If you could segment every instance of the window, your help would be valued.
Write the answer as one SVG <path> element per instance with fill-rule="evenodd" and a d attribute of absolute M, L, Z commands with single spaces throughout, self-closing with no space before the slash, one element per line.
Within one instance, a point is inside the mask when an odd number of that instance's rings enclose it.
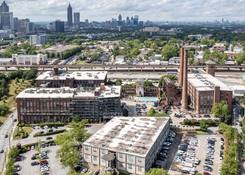
<path fill-rule="evenodd" d="M 98 157 L 97 156 L 93 156 L 93 161 L 97 161 L 98 159 Z"/>
<path fill-rule="evenodd" d="M 93 152 L 96 153 L 97 153 L 97 151 L 94 147 L 93 149 Z"/>
<path fill-rule="evenodd" d="M 106 150 L 101 150 L 101 154 L 104 155 L 107 153 Z"/>
<path fill-rule="evenodd" d="M 132 165 L 130 164 L 127 165 L 128 169 L 132 169 Z"/>
<path fill-rule="evenodd" d="M 130 155 L 128 155 L 127 158 L 129 162 L 133 162 L 134 160 L 133 159 L 134 157 Z"/>
<path fill-rule="evenodd" d="M 85 150 L 85 151 L 89 151 L 89 149 L 86 145 Z"/>
<path fill-rule="evenodd" d="M 141 166 L 138 166 L 137 168 L 140 173 L 143 169 Z"/>
<path fill-rule="evenodd" d="M 85 154 L 85 159 L 90 159 L 90 156 L 87 154 Z"/>
<path fill-rule="evenodd" d="M 123 159 L 121 158 L 123 158 L 123 154 L 122 153 L 118 153 L 119 158 Z"/>
<path fill-rule="evenodd" d="M 137 158 L 138 162 L 138 163 L 142 163 L 143 162 L 142 158 Z"/>

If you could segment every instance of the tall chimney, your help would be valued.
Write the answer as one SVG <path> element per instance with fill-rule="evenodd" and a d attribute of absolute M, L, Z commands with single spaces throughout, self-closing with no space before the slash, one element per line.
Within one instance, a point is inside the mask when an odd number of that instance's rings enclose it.
<path fill-rule="evenodd" d="M 185 50 L 186 49 L 182 48 L 180 50 L 180 65 L 179 74 L 178 81 L 180 86 L 182 87 L 183 85 L 183 72 L 184 66 L 183 68 L 184 64 L 184 54 Z"/>
<path fill-rule="evenodd" d="M 183 67 L 183 79 L 182 94 L 182 100 L 181 105 L 182 103 L 182 109 L 184 110 L 188 109 L 188 101 L 187 97 L 188 97 L 187 93 L 188 83 L 188 50 L 185 50 L 184 48 L 183 64 L 184 62 Z"/>
<path fill-rule="evenodd" d="M 215 77 L 216 65 L 216 63 L 212 61 L 207 61 L 206 64 L 207 65 L 206 68 L 206 72 L 211 75 Z"/>

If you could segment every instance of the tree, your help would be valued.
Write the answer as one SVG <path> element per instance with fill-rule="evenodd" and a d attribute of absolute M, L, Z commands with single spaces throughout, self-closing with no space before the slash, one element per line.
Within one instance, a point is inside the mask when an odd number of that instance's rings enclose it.
<path fill-rule="evenodd" d="M 116 85 L 119 86 L 123 85 L 122 84 L 122 79 L 117 79 L 116 81 Z"/>
<path fill-rule="evenodd" d="M 36 78 L 38 71 L 37 69 L 30 69 L 32 70 L 25 71 L 23 75 L 23 79 L 24 78 L 27 80 L 31 80 Z"/>
<path fill-rule="evenodd" d="M 161 168 L 153 168 L 149 170 L 145 175 L 168 175 L 167 171 Z"/>
<path fill-rule="evenodd" d="M 71 127 L 72 129 L 70 133 L 71 133 L 71 136 L 75 141 L 80 142 L 84 142 L 89 136 L 89 135 L 85 129 L 85 126 L 87 122 L 88 121 L 84 120 L 80 122 L 77 122 L 79 123 L 73 122 L 71 123 Z"/>
<path fill-rule="evenodd" d="M 144 82 L 144 87 L 146 87 L 153 86 L 152 82 L 148 80 L 147 80 L 145 81 Z"/>
<path fill-rule="evenodd" d="M 78 145 L 83 142 L 87 139 L 89 135 L 85 129 L 85 125 L 87 122 L 88 121 L 84 120 L 79 122 L 75 122 L 73 121 L 70 125 L 71 129 L 68 131 L 64 133 L 57 135 L 55 141 L 59 146 L 60 144 L 60 150 L 59 148 L 58 154 L 60 158 L 63 165 L 72 168 L 80 161 L 80 156 L 81 158 L 79 147 Z"/>
<path fill-rule="evenodd" d="M 147 112 L 147 116 L 152 117 L 154 116 L 156 112 L 154 108 L 152 108 Z"/>
<path fill-rule="evenodd" d="M 5 116 L 9 111 L 9 107 L 5 105 L 0 105 L 0 116 Z"/>
<path fill-rule="evenodd" d="M 235 60 L 238 65 L 244 64 L 245 62 L 245 52 L 243 52 L 241 53 L 235 57 Z"/>
<path fill-rule="evenodd" d="M 229 123 L 231 122 L 231 118 L 228 106 L 223 100 L 222 102 L 218 103 L 217 103 L 214 105 L 213 106 L 211 111 L 214 116 L 221 119 L 222 122 Z"/>
<path fill-rule="evenodd" d="M 162 56 L 163 56 L 165 61 L 167 61 L 172 57 L 178 56 L 179 50 L 177 45 L 175 44 L 167 44 L 163 47 L 162 52 Z"/>
<path fill-rule="evenodd" d="M 208 127 L 207 123 L 203 120 L 201 120 L 200 123 L 200 129 L 203 131 L 207 131 Z"/>
<path fill-rule="evenodd" d="M 206 45 L 209 47 L 213 46 L 214 45 L 216 41 L 212 39 L 202 39 L 201 42 L 201 44 Z"/>
<path fill-rule="evenodd" d="M 228 57 L 225 53 L 216 51 L 211 52 L 208 50 L 204 52 L 204 60 L 212 60 L 221 65 L 223 65 L 228 58 Z"/>

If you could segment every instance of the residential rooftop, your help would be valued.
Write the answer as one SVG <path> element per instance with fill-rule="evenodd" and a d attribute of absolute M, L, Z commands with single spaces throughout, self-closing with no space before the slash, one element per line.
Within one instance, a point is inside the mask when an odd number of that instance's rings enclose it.
<path fill-rule="evenodd" d="M 200 72 L 193 73 L 189 73 L 188 76 L 188 82 L 199 91 L 213 91 L 215 87 L 220 87 L 220 90 L 227 91 L 231 91 L 231 89 L 225 84 L 224 83 L 213 76 L 209 74 L 198 71 Z"/>
<path fill-rule="evenodd" d="M 165 127 L 169 120 L 169 118 L 163 117 L 115 117 L 87 140 L 84 144 L 88 146 L 97 147 L 117 152 L 125 153 L 143 157 L 145 157 L 159 136 L 162 131 Z"/>
<path fill-rule="evenodd" d="M 85 97 L 96 98 L 94 97 L 101 98 L 107 98 L 120 97 L 121 93 L 121 87 L 119 86 L 101 86 L 103 87 L 99 87 L 94 90 L 86 90 L 82 88 L 71 88 L 67 87 L 57 88 L 30 88 L 23 91 L 16 97 L 17 99 L 20 98 L 41 98 L 39 99 L 46 98 L 81 98 Z"/>
<path fill-rule="evenodd" d="M 60 73 L 57 75 L 55 75 L 53 71 L 46 71 L 38 76 L 36 80 L 64 80 L 74 78 L 76 80 L 105 80 L 107 75 L 107 72 L 105 71 L 82 71 L 68 72 L 64 72 Z"/>

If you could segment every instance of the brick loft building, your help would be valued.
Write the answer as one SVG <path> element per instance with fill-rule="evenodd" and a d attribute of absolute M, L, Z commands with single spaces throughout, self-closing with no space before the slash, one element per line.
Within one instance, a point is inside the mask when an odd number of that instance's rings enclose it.
<path fill-rule="evenodd" d="M 188 72 L 188 52 L 185 48 L 181 48 L 180 55 L 181 60 L 180 61 L 179 79 L 178 79 L 180 87 L 182 88 L 182 100 L 181 102 L 183 110 L 187 110 L 189 106 L 189 108 L 193 109 L 195 113 L 200 114 L 209 114 L 211 111 L 213 105 L 222 101 L 226 102 L 231 112 L 232 109 L 232 90 L 226 85 L 215 77 L 215 67 L 216 69 L 215 63 L 209 61 L 205 64 L 207 64 L 206 72 L 200 69 L 196 70 L 192 70 L 191 72 Z"/>
<path fill-rule="evenodd" d="M 48 71 L 41 74 L 36 78 L 36 83 L 37 87 L 48 87 L 52 88 L 67 87 L 73 88 L 82 87 L 87 87 L 92 88 L 99 87 L 101 83 L 106 83 L 107 77 L 107 72 L 105 71 L 83 71 L 67 72 L 63 72 L 58 70 L 58 68 L 55 68 L 54 71 Z"/>
<path fill-rule="evenodd" d="M 96 121 L 101 121 L 107 118 L 111 118 L 114 116 L 118 116 L 122 115 L 121 110 L 121 86 L 106 86 L 102 84 L 102 85 L 94 90 L 90 91 L 77 88 L 61 87 L 63 88 L 33 88 L 27 89 L 22 92 L 16 97 L 17 107 L 17 113 L 18 119 L 20 123 L 28 123 L 26 124 L 35 123 L 58 122 L 69 122 L 71 119 L 71 117 L 76 115 L 82 117 L 80 118 Z"/>

